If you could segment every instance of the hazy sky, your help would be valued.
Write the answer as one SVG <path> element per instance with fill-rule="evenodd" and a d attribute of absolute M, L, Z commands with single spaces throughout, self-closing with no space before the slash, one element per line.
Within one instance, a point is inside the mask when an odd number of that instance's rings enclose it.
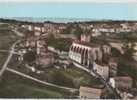
<path fill-rule="evenodd" d="M 50 17 L 71 18 L 84 18 L 101 19 L 111 19 L 118 20 L 116 19 L 123 20 L 137 20 L 137 4 L 129 3 L 92 3 L 0 3 L 0 17 Z"/>
<path fill-rule="evenodd" d="M 128 2 L 128 3 L 131 2 L 129 3 L 134 2 L 135 3 L 136 2 L 137 4 L 137 0 L 0 0 L 0 2 L 74 2 L 72 3 L 77 2 L 100 2 L 98 3 L 102 2 L 100 3 L 105 2 L 106 3 L 107 2 L 111 3 L 109 2 L 113 3 L 111 2 L 115 3 L 114 2 L 116 3 L 123 2 L 121 3 L 125 2 L 123 3 Z"/>

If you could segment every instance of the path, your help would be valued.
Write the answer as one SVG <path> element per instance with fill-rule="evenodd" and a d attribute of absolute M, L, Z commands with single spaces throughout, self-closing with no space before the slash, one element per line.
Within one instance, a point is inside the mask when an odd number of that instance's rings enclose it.
<path fill-rule="evenodd" d="M 83 66 L 78 64 L 75 62 L 73 62 L 74 65 L 79 68 L 89 73 L 94 76 L 98 77 L 105 86 L 114 93 L 117 98 L 121 98 L 119 94 L 117 92 L 106 80 L 106 79 L 103 78 L 103 77 L 93 70 L 89 70 L 89 69 Z"/>
<path fill-rule="evenodd" d="M 18 36 L 23 37 L 24 35 L 15 29 L 12 29 L 13 32 Z"/>
<path fill-rule="evenodd" d="M 21 76 L 29 79 L 42 84 L 55 87 L 57 88 L 64 89 L 68 90 L 72 92 L 78 91 L 78 89 L 65 87 L 63 86 L 56 85 L 51 83 L 49 83 L 45 81 L 43 81 L 33 77 L 20 72 L 10 68 L 6 68 L 6 70 L 12 72 L 13 73 Z"/>
<path fill-rule="evenodd" d="M 11 51 L 12 53 L 17 55 L 22 56 L 22 54 L 14 51 Z M 6 53 L 10 51 L 8 50 L 0 50 L 1 53 L 2 51 L 2 53 L 6 52 Z"/>
<path fill-rule="evenodd" d="M 12 57 L 14 50 L 14 49 L 16 45 L 16 44 L 20 42 L 20 40 L 17 41 L 12 45 L 10 51 L 9 49 L 9 54 L 7 58 L 0 71 L 0 78 L 4 72 L 5 71 L 8 64 Z"/>

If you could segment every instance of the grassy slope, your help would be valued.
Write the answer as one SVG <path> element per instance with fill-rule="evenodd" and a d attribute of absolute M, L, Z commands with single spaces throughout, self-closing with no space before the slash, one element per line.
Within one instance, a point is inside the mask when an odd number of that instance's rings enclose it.
<path fill-rule="evenodd" d="M 37 73 L 32 73 L 31 71 L 27 70 L 27 68 L 22 64 L 17 63 L 16 66 L 17 64 L 16 68 L 14 65 L 14 68 L 12 62 L 11 64 L 10 62 L 9 67 L 22 72 L 28 74 L 41 80 L 44 80 L 49 82 L 52 83 L 68 87 L 79 88 L 81 84 L 82 85 L 86 85 L 95 86 L 101 85 L 101 82 L 97 79 L 96 79 L 92 76 L 90 75 L 86 72 L 80 69 L 73 66 L 70 66 L 70 67 L 66 69 L 62 68 L 58 69 L 54 67 L 51 67 L 43 69 L 43 71 L 46 71 L 43 74 L 39 75 L 35 74 Z M 15 62 L 17 61 L 12 61 Z"/>
<path fill-rule="evenodd" d="M 32 98 L 37 97 L 56 98 L 61 98 L 69 96 L 69 93 L 65 91 L 61 90 L 57 90 L 57 88 L 48 87 L 47 85 L 47 87 L 43 86 L 39 86 L 39 84 L 35 84 L 35 83 L 29 80 L 25 79 L 24 79 L 21 77 L 19 77 L 13 74 L 6 72 L 2 78 L 2 80 L 0 82 L 0 97 L 7 97 L 5 98 L 12 97 L 28 97 Z M 1 26 L 0 24 L 0 49 L 4 50 L 8 50 L 9 48 L 16 40 L 17 39 L 15 35 L 10 29 L 8 25 Z M 2 66 L 4 62 L 5 61 L 8 54 L 9 53 L 0 53 L 0 66 Z M 15 63 L 14 61 L 14 63 L 13 66 Z"/>
<path fill-rule="evenodd" d="M 81 86 L 79 85 L 92 85 L 90 86 L 96 85 L 100 85 L 101 83 L 101 82 L 90 75 L 86 72 L 74 67 L 73 65 L 72 67 L 65 70 L 62 68 L 58 70 L 54 68 L 51 68 L 45 72 L 47 73 L 46 77 L 47 75 L 49 76 L 50 74 L 50 78 L 53 79 L 53 83 L 57 84 L 71 87 L 78 88 Z M 59 80 L 61 81 L 58 81 Z"/>
<path fill-rule="evenodd" d="M 14 33 L 13 33 L 9 27 L 10 26 L 6 24 L 4 25 L 0 25 L 0 50 L 9 50 L 10 46 L 15 42 L 17 38 Z M 1 67 L 6 59 L 6 58 L 8 54 L 9 53 L 4 52 L 6 53 L 2 52 L 0 52 L 0 67 Z"/>
<path fill-rule="evenodd" d="M 8 25 L 6 26 L 4 27 L 6 28 L 4 28 L 0 26 L 0 49 L 4 49 L 8 50 L 11 45 L 16 41 L 17 37 L 15 35 L 11 30 Z"/>
<path fill-rule="evenodd" d="M 28 97 L 33 98 L 37 97 L 46 98 L 63 98 L 67 97 L 67 99 L 70 95 L 70 93 L 64 90 L 61 90 L 56 88 L 43 86 L 33 82 L 27 79 L 23 79 L 22 77 L 18 76 L 15 75 L 8 72 L 6 72 L 3 77 L 3 79 L 0 83 L 0 97 Z M 54 82 L 53 83 L 66 86 L 75 87 L 79 88 L 79 85 L 90 85 L 98 83 L 98 81 L 96 80 L 91 76 L 85 72 L 73 67 L 70 68 L 66 70 L 62 69 L 58 70 L 54 68 L 51 68 L 47 69 L 47 73 L 43 76 L 45 77 L 52 78 L 48 81 Z M 7 50 L 16 39 L 15 35 L 13 35 L 12 31 L 11 31 L 7 29 L 7 30 L 3 28 L 1 29 L 0 27 L 0 49 L 5 49 Z M 0 57 L 1 57 L 4 56 L 3 53 Z M 15 63 L 11 66 L 15 65 Z M 24 67 L 23 65 L 22 67 Z"/>
<path fill-rule="evenodd" d="M 12 97 L 17 98 L 61 98 L 66 97 L 70 94 L 69 93 L 62 90 L 58 90 L 55 88 L 51 87 L 47 87 L 42 85 L 29 80 L 23 78 L 19 76 L 13 74 L 9 72 L 7 72 L 4 74 L 4 78 L 1 80 L 4 81 L 0 83 L 0 97 L 9 98 L 9 97 L 14 98 Z"/>

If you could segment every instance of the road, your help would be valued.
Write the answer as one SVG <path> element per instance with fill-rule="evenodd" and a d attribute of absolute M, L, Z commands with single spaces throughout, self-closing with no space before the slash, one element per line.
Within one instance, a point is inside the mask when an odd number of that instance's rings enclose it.
<path fill-rule="evenodd" d="M 103 78 L 103 77 L 93 70 L 89 70 L 89 69 L 81 65 L 79 65 L 75 62 L 73 62 L 75 66 L 91 74 L 91 75 L 95 76 L 100 79 L 103 84 L 110 90 L 114 93 L 118 100 L 118 98 L 121 98 L 119 94 L 117 92 L 106 80 L 106 79 Z"/>
<path fill-rule="evenodd" d="M 9 54 L 7 58 L 0 71 L 0 78 L 4 72 L 5 71 L 8 64 L 11 59 L 13 54 L 15 54 L 14 49 L 17 43 L 18 43 L 22 40 L 18 40 L 14 43 L 13 43 L 12 47 L 11 45 L 9 52 L 8 50 Z M 17 31 L 16 30 L 16 29 L 9 25 L 11 27 L 12 31 L 15 31 L 13 33 L 20 37 L 24 36 L 23 35 L 23 34 Z"/>
<path fill-rule="evenodd" d="M 9 52 L 9 50 L 2 50 L 1 48 L 0 52 Z"/>
<path fill-rule="evenodd" d="M 57 88 L 69 90 L 70 92 L 74 92 L 79 90 L 78 89 L 72 88 L 61 86 L 54 84 L 43 81 L 33 77 L 20 72 L 13 69 L 7 67 L 7 66 L 11 59 L 13 54 L 19 54 L 15 52 L 14 49 L 17 43 L 18 43 L 22 40 L 19 40 L 17 41 L 12 45 L 10 50 L 9 51 L 9 54 L 7 58 L 0 71 L 0 78 L 2 76 L 5 70 L 9 71 L 13 73 L 21 76 L 29 79 L 42 84 L 55 87 Z M 22 36 L 22 35 L 18 33 L 18 32 L 14 30 L 15 34 L 21 36 Z M 8 52 L 7 50 L 0 50 L 2 52 Z"/>
<path fill-rule="evenodd" d="M 102 82 L 103 83 L 104 83 L 107 88 L 113 92 L 116 98 L 117 99 L 121 99 L 121 96 L 117 93 L 116 89 L 113 88 L 106 80 L 107 79 L 104 79 L 101 75 L 100 76 L 97 72 L 93 71 L 96 75 Z"/>
<path fill-rule="evenodd" d="M 15 33 L 17 36 L 22 37 L 25 35 L 21 33 L 22 32 L 17 31 L 17 28 L 13 26 L 12 27 L 9 23 L 10 28 L 12 29 L 13 33 Z"/>
<path fill-rule="evenodd" d="M 69 90 L 70 92 L 74 92 L 79 90 L 78 89 L 65 87 L 63 86 L 57 85 L 50 83 L 49 83 L 45 81 L 43 81 L 28 75 L 20 72 L 18 71 L 7 67 L 6 70 L 18 75 L 19 75 L 26 78 L 34 81 L 45 85 L 52 86 L 57 88 Z"/>
<path fill-rule="evenodd" d="M 7 66 L 12 57 L 12 56 L 14 53 L 14 49 L 16 45 L 16 44 L 20 42 L 20 40 L 17 41 L 12 45 L 10 51 L 9 49 L 9 54 L 3 66 L 2 65 L 2 69 L 0 71 L 0 77 L 1 77 L 5 70 L 9 71 L 15 74 L 17 74 L 21 76 L 37 82 L 39 83 L 43 83 L 42 84 L 51 86 L 59 88 L 68 90 L 74 92 L 74 91 L 78 91 L 78 89 L 70 88 L 62 86 L 57 85 L 43 81 L 40 80 L 33 77 L 20 72 L 10 68 L 7 68 Z M 118 94 L 117 93 L 109 83 L 97 73 L 93 71 L 91 71 L 84 67 L 80 67 L 78 68 L 82 68 L 81 69 L 86 71 L 92 75 L 95 75 L 99 77 L 101 81 L 105 84 L 107 88 L 111 89 L 117 96 Z M 15 34 L 22 37 L 23 35 L 19 32 L 14 29 L 13 32 L 14 30 Z"/>
<path fill-rule="evenodd" d="M 11 51 L 12 53 L 17 55 L 22 56 L 22 54 L 14 51 Z M 2 53 L 6 52 L 6 53 L 10 51 L 8 50 L 0 50 L 1 53 L 2 51 Z"/>
<path fill-rule="evenodd" d="M 20 32 L 15 29 L 12 29 L 13 32 L 18 36 L 23 37 L 24 35 Z"/>
<path fill-rule="evenodd" d="M 95 73 L 91 70 L 87 69 L 87 68 L 82 66 L 82 65 L 79 64 L 74 61 L 73 62 L 73 63 L 76 67 L 81 69 L 89 73 L 91 73 L 89 74 L 95 77 L 96 77 Z"/>
<path fill-rule="evenodd" d="M 15 49 L 16 44 L 20 42 L 20 40 L 19 40 L 15 42 L 11 47 L 9 51 L 9 54 L 7 58 L 0 71 L 0 77 L 1 77 L 6 69 L 6 68 L 8 64 L 11 59 L 14 52 L 14 47 Z"/>

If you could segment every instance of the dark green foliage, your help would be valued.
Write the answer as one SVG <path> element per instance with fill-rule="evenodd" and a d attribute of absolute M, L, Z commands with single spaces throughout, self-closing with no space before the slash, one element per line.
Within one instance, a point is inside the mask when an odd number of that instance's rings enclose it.
<path fill-rule="evenodd" d="M 73 87 L 74 87 L 73 80 L 72 78 L 71 80 L 71 78 L 64 75 L 62 75 L 64 74 L 60 72 L 62 71 L 54 71 L 53 77 L 55 77 L 57 78 L 54 78 L 54 82 L 52 82 L 60 85 L 68 86 Z"/>
<path fill-rule="evenodd" d="M 121 56 L 121 55 L 120 51 L 115 48 L 113 48 L 112 46 L 111 51 L 113 57 L 117 57 Z"/>
<path fill-rule="evenodd" d="M 137 80 L 137 68 L 135 66 L 131 66 L 131 65 L 126 63 L 126 62 L 121 60 L 119 63 L 118 72 L 119 75 L 128 75 L 132 77 Z"/>
<path fill-rule="evenodd" d="M 32 51 L 28 51 L 26 54 L 25 53 L 23 57 L 25 62 L 30 63 L 34 61 L 35 61 L 36 57 L 35 54 L 36 56 L 36 52 Z"/>
<path fill-rule="evenodd" d="M 123 76 L 128 75 L 133 78 L 133 87 L 136 87 L 137 89 L 137 86 L 135 82 L 137 81 L 137 70 L 136 63 L 133 58 L 132 60 L 131 57 L 126 55 L 127 56 L 124 55 L 120 57 L 122 58 L 119 59 L 118 66 L 118 74 L 119 76 Z"/>
<path fill-rule="evenodd" d="M 49 46 L 53 46 L 54 48 L 59 50 L 62 51 L 69 51 L 69 49 L 72 43 L 72 40 L 71 39 L 59 38 L 54 38 L 54 36 L 51 36 L 49 37 L 47 42 Z"/>
<path fill-rule="evenodd" d="M 128 41 L 127 43 L 124 44 L 124 48 L 123 48 L 125 53 L 124 54 L 125 57 L 132 57 L 133 55 L 136 51 L 134 50 L 135 44 L 133 43 L 132 42 L 130 46 Z"/>
<path fill-rule="evenodd" d="M 69 24 L 71 25 L 68 25 L 66 29 L 63 30 L 61 34 L 73 34 L 77 37 L 79 38 L 80 36 L 83 32 L 83 31 L 77 24 L 75 25 Z"/>
<path fill-rule="evenodd" d="M 9 72 L 5 72 L 2 79 L 0 83 L 0 97 L 3 98 L 68 98 L 70 94 L 69 91 L 64 90 L 48 86 L 40 84 L 34 81 L 32 81 L 28 79 L 22 77 Z"/>

